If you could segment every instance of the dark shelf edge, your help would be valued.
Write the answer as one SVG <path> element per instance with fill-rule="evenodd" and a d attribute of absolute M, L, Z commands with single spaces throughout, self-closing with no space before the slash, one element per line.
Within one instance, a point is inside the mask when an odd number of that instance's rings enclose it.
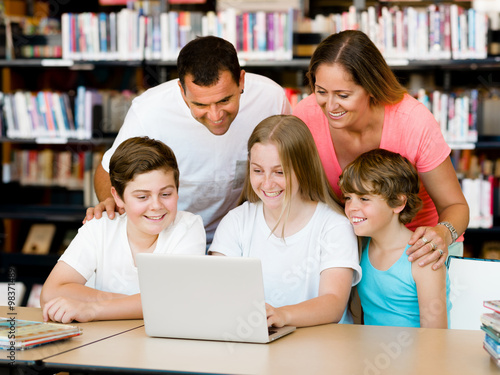
<path fill-rule="evenodd" d="M 491 233 L 496 233 L 500 234 L 500 227 L 496 226 L 495 227 L 489 228 L 467 228 L 467 230 L 465 232 L 465 236 L 467 236 L 467 234 L 472 234 Z"/>
<path fill-rule="evenodd" d="M 123 66 L 138 67 L 146 65 L 167 66 L 176 66 L 176 60 L 77 60 L 55 59 L 24 59 L 10 60 L 0 59 L 0 67 L 24 67 L 28 68 L 32 67 L 53 68 L 88 69 L 89 65 L 98 66 Z M 403 58 L 399 59 L 387 59 L 390 66 L 395 69 L 416 68 L 430 68 L 428 67 L 457 69 L 466 68 L 471 69 L 490 68 L 498 68 L 500 65 L 500 56 L 491 56 L 484 59 L 444 59 L 411 60 Z M 307 68 L 309 61 L 309 57 L 297 57 L 290 60 L 252 60 L 240 59 L 241 66 L 258 67 L 270 67 L 274 66 L 287 67 Z"/>
<path fill-rule="evenodd" d="M 61 145 L 68 144 L 80 144 L 103 145 L 112 144 L 114 140 L 114 136 L 107 137 L 87 139 L 61 138 L 52 138 L 54 139 L 46 138 L 42 138 L 38 139 L 34 138 L 14 138 L 0 137 L 0 143 L 33 144 Z"/>
<path fill-rule="evenodd" d="M 38 220 L 43 221 L 66 222 L 68 221 L 73 222 L 81 222 L 85 215 L 86 207 L 73 205 L 54 205 L 48 206 L 26 205 L 28 206 L 20 205 L 2 205 L 0 208 L 0 219 Z"/>

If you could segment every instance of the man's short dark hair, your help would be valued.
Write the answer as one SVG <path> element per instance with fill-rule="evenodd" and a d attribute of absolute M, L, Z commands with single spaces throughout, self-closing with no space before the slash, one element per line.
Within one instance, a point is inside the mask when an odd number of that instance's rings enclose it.
<path fill-rule="evenodd" d="M 221 38 L 213 36 L 207 36 L 203 37 L 198 37 L 185 45 L 180 52 L 177 61 L 177 66 L 179 79 L 185 91 L 185 78 L 188 74 L 193 76 L 193 83 L 197 85 L 206 87 L 214 85 L 218 82 L 221 72 L 226 71 L 230 72 L 236 84 L 239 85 L 239 81 L 241 70 L 236 50 L 230 42 Z"/>

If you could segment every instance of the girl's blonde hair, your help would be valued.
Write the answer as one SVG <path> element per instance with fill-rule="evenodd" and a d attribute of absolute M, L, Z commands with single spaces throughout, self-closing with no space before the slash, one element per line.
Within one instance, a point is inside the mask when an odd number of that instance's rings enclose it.
<path fill-rule="evenodd" d="M 250 181 L 250 167 L 251 149 L 257 143 L 265 144 L 272 143 L 277 147 L 284 174 L 286 179 L 286 191 L 281 215 L 276 226 L 283 220 L 284 225 L 290 212 L 292 187 L 291 172 L 295 173 L 299 187 L 298 191 L 303 200 L 307 200 L 326 203 L 335 211 L 344 215 L 344 210 L 339 206 L 340 201 L 331 188 L 324 172 L 314 140 L 308 128 L 302 120 L 292 115 L 275 115 L 265 119 L 258 124 L 251 135 L 248 142 L 248 156 L 246 178 L 240 199 L 240 203 L 247 200 L 254 203 L 259 201 L 259 198 L 252 188 Z M 284 226 L 283 224 L 282 238 L 284 233 Z"/>

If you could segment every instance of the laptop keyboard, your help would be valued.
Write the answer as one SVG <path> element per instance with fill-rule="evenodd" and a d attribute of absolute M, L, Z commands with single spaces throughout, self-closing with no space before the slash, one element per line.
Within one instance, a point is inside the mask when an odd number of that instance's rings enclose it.
<path fill-rule="evenodd" d="M 268 327 L 268 330 L 269 336 L 277 332 L 277 331 L 276 329 L 272 327 Z"/>

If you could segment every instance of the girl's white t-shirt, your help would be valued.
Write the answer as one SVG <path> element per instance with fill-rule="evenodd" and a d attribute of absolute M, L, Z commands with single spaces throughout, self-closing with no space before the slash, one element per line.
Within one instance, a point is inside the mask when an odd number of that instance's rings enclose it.
<path fill-rule="evenodd" d="M 320 275 L 323 270 L 338 267 L 354 269 L 352 285 L 356 285 L 361 277 L 361 269 L 359 263 L 357 239 L 351 224 L 345 216 L 336 212 L 324 203 L 319 203 L 310 221 L 303 229 L 291 236 L 282 239 L 272 234 L 264 218 L 262 202 L 254 203 L 246 202 L 231 211 L 223 218 L 216 231 L 213 242 L 209 250 L 221 253 L 228 256 L 253 257 L 261 259 L 262 265 L 266 302 L 275 307 L 296 304 L 318 296 Z"/>

